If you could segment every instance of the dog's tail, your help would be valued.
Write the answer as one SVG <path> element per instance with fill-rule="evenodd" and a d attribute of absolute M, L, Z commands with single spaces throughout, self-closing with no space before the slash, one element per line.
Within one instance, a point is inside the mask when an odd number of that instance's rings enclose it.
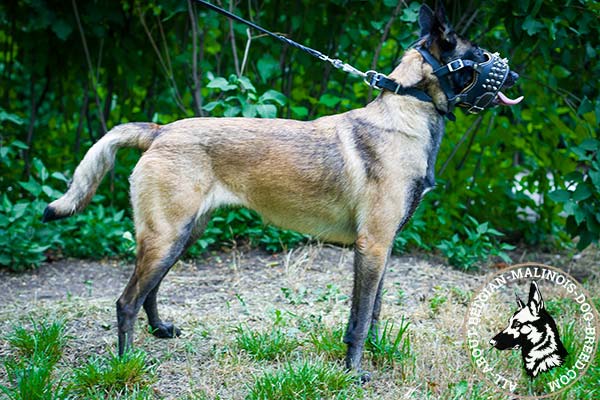
<path fill-rule="evenodd" d="M 126 123 L 113 128 L 107 133 L 90 148 L 76 169 L 67 192 L 60 198 L 50 203 L 45 209 L 42 220 L 46 222 L 68 217 L 85 208 L 90 202 L 106 172 L 113 166 L 117 150 L 122 147 L 135 147 L 143 150 L 147 150 L 159 133 L 159 125 L 152 123 Z"/>

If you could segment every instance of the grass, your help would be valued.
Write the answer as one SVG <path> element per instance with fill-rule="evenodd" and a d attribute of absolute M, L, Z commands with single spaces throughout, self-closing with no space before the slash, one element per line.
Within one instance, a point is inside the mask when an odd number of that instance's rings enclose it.
<path fill-rule="evenodd" d="M 378 367 L 389 367 L 400 366 L 402 376 L 406 374 L 405 366 L 413 361 L 414 357 L 411 350 L 410 334 L 408 330 L 410 323 L 403 315 L 397 330 L 395 328 L 395 323 L 391 320 L 387 320 L 381 327 L 381 323 L 375 330 L 372 331 L 367 340 L 365 348 L 369 352 L 374 363 Z"/>
<path fill-rule="evenodd" d="M 238 326 L 236 336 L 236 347 L 244 352 L 253 359 L 258 361 L 263 360 L 274 360 L 287 355 L 296 349 L 300 344 L 298 340 L 293 336 L 282 331 L 281 329 L 274 327 L 269 331 L 263 332 L 253 331 L 246 327 Z"/>
<path fill-rule="evenodd" d="M 302 360 L 291 363 L 287 363 L 280 369 L 264 373 L 256 378 L 249 389 L 248 400 L 278 400 L 299 398 L 308 400 L 315 399 L 359 399 L 363 397 L 363 390 L 356 384 L 357 380 L 356 376 L 347 372 L 338 366 L 319 359 L 314 360 Z"/>
<path fill-rule="evenodd" d="M 67 340 L 64 321 L 58 321 L 48 322 L 44 320 L 37 322 L 31 317 L 32 328 L 28 329 L 16 325 L 11 333 L 7 335 L 6 340 L 14 351 L 14 355 L 5 359 L 3 363 L 11 387 L 0 386 L 0 391 L 12 400 L 60 399 L 63 395 L 63 390 L 60 386 L 60 379 L 54 379 L 53 372 L 55 366 L 62 356 Z"/>
<path fill-rule="evenodd" d="M 65 322 L 58 320 L 50 322 L 44 321 L 36 322 L 32 317 L 31 321 L 32 325 L 32 329 L 27 329 L 22 326 L 15 326 L 13 332 L 8 335 L 6 339 L 10 346 L 16 350 L 21 357 L 33 359 L 43 357 L 53 365 L 60 359 L 67 341 L 67 337 L 65 334 Z"/>
<path fill-rule="evenodd" d="M 110 354 L 108 358 L 96 357 L 90 358 L 86 364 L 74 371 L 74 376 L 69 391 L 82 398 L 103 398 L 107 396 L 129 396 L 133 398 L 137 398 L 147 392 L 150 384 L 154 382 L 154 369 L 148 361 L 145 353 L 139 350 L 126 352 L 122 357 Z"/>
<path fill-rule="evenodd" d="M 85 270 L 77 286 L 67 288 L 73 294 L 55 298 L 39 298 L 35 304 L 26 296 L 36 288 L 21 288 L 19 277 L 11 276 L 0 282 L 0 303 L 4 287 L 14 300 L 6 301 L 0 309 L 0 328 L 9 334 L 0 338 L 0 386 L 0 399 L 197 399 L 356 399 L 473 400 L 502 399 L 487 382 L 481 382 L 471 366 L 461 338 L 461 326 L 471 292 L 480 277 L 412 260 L 405 266 L 395 257 L 388 272 L 380 332 L 369 338 L 361 367 L 372 374 L 372 380 L 361 388 L 343 366 L 346 349 L 343 339 L 350 303 L 344 296 L 351 293 L 351 253 L 323 247 L 329 258 L 315 257 L 313 264 L 303 264 L 288 273 L 282 255 L 237 256 L 239 269 L 232 273 L 226 253 L 215 253 L 223 262 L 210 259 L 203 265 L 181 263 L 175 266 L 164 283 L 160 309 L 163 317 L 177 324 L 183 331 L 182 337 L 174 340 L 157 340 L 147 332 L 143 313 L 136 322 L 135 346 L 151 355 L 122 360 L 106 352 L 115 346 L 114 300 L 121 288 L 113 283 L 123 274 L 122 268 L 107 268 L 106 263 L 74 264 L 72 270 Z M 561 400 L 595 399 L 599 396 L 600 364 L 597 356 L 596 364 Z M 569 314 L 571 304 L 547 301 L 547 308 L 555 307 L 558 314 Z M 30 357 L 36 350 L 57 361 L 53 366 Z M 64 320 L 61 331 L 53 327 L 54 322 L 43 315 L 58 315 Z M 559 327 L 567 347 L 571 336 L 560 322 Z M 298 301 L 292 301 L 283 294 L 282 287 L 290 288 Z M 432 277 L 444 276 L 424 295 Z M 91 295 L 85 282 L 88 278 L 95 283 Z M 49 292 L 53 281 L 44 279 L 45 290 Z M 64 275 L 51 276 L 58 286 Z M 520 354 L 516 354 L 515 365 L 521 366 Z M 589 291 L 599 293 L 595 282 Z M 48 344 L 59 343 L 57 352 Z"/>
<path fill-rule="evenodd" d="M 444 294 L 440 293 L 441 288 L 439 287 L 435 287 L 436 292 L 435 292 L 434 296 L 430 298 L 429 303 L 432 315 L 434 315 L 438 314 L 440 307 L 444 304 L 445 304 L 448 299 L 447 298 Z"/>
<path fill-rule="evenodd" d="M 316 331 L 310 331 L 308 341 L 312 346 L 315 352 L 316 352 L 328 360 L 340 360 L 344 358 L 347 347 L 343 340 L 344 332 L 345 332 L 344 328 L 323 328 Z"/>
<path fill-rule="evenodd" d="M 62 320 L 36 322 L 32 317 L 32 329 L 15 326 L 12 332 L 5 337 L 13 354 L 2 361 L 10 386 L 0 385 L 0 390 L 9 400 L 57 400 L 77 398 L 94 399 L 147 399 L 151 397 L 151 389 L 150 385 L 153 381 L 153 368 L 148 365 L 145 354 L 139 351 L 126 353 L 122 358 L 112 355 L 107 359 L 97 356 L 92 358 L 83 366 L 67 373 L 58 371 L 57 366 L 60 362 L 70 337 L 65 334 L 67 324 Z"/>
<path fill-rule="evenodd" d="M 37 355 L 31 358 L 23 360 L 9 359 L 4 361 L 4 367 L 12 387 L 0 386 L 0 393 L 4 393 L 8 399 L 15 400 L 46 400 L 61 399 L 65 397 L 64 390 L 60 385 L 60 380 L 53 379 L 53 365 L 48 358 Z"/>

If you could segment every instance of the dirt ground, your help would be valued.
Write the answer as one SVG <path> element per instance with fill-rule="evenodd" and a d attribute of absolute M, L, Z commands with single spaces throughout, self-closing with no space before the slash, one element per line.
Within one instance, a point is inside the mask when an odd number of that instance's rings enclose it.
<path fill-rule="evenodd" d="M 348 316 L 352 278 L 352 251 L 325 245 L 310 245 L 287 253 L 270 254 L 257 250 L 234 250 L 214 252 L 201 258 L 177 263 L 164 281 L 159 294 L 159 310 L 164 320 L 173 321 L 183 332 L 181 338 L 168 340 L 156 339 L 147 332 L 145 316 L 141 311 L 136 328 L 135 345 L 147 351 L 158 363 L 158 380 L 153 386 L 157 398 L 191 398 L 201 393 L 204 398 L 243 399 L 253 379 L 264 371 L 278 367 L 275 362 L 254 362 L 235 351 L 235 329 L 242 324 L 253 329 L 269 329 L 276 317 L 289 319 L 288 330 L 294 331 L 300 322 L 318 320 L 331 329 L 344 327 Z M 423 255 L 392 257 L 387 271 L 382 316 L 398 323 L 404 315 L 411 321 L 411 342 L 415 357 L 414 371 L 402 378 L 396 369 L 378 370 L 367 362 L 366 369 L 373 371 L 373 379 L 366 387 L 366 398 L 381 399 L 417 398 L 446 398 L 449 389 L 462 379 L 472 384 L 475 378 L 462 344 L 460 333 L 468 297 L 497 266 L 492 265 L 477 273 L 464 273 Z M 44 265 L 38 270 L 15 274 L 0 271 L 0 331 L 6 334 L 17 324 L 29 324 L 32 318 L 64 318 L 71 339 L 62 365 L 72 367 L 82 364 L 90 355 L 107 353 L 116 347 L 116 321 L 114 304 L 132 271 L 133 265 L 117 261 L 94 262 L 77 260 L 65 260 Z M 580 254 L 553 255 L 522 252 L 513 254 L 514 262 L 537 261 L 562 268 L 583 282 L 596 297 L 600 290 L 600 252 L 595 248 Z M 5 340 L 0 338 L 0 359 L 11 353 Z M 434 297 L 446 299 L 432 313 L 432 301 Z M 0 384 L 7 384 L 5 371 L 0 367 Z M 308 357 L 311 349 L 300 348 Z"/>

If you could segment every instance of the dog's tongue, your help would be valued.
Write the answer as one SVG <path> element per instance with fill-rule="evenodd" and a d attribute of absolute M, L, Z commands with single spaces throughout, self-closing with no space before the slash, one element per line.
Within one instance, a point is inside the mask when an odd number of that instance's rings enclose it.
<path fill-rule="evenodd" d="M 517 104 L 521 102 L 524 98 L 524 96 L 521 96 L 515 99 L 511 99 L 501 92 L 498 92 L 497 96 L 500 104 L 508 106 L 512 106 Z"/>

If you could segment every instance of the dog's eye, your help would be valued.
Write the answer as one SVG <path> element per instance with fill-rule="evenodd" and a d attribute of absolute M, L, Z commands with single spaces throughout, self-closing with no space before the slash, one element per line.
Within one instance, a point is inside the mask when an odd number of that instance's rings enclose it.
<path fill-rule="evenodd" d="M 515 320 L 514 322 L 513 320 L 512 327 L 514 329 L 519 329 L 522 324 Z"/>

